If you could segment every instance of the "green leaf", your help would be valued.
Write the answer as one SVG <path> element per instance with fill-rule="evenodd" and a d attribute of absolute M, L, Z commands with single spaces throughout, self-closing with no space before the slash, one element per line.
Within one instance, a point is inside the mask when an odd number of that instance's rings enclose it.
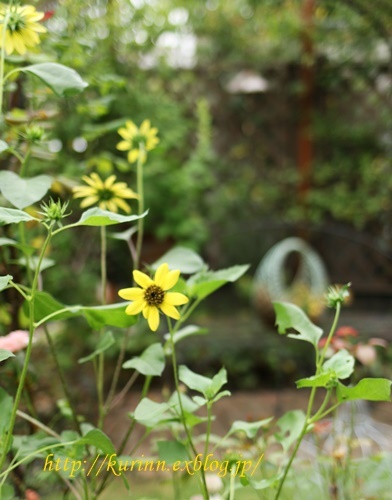
<path fill-rule="evenodd" d="M 10 351 L 4 349 L 0 349 L 0 362 L 1 362 L 10 358 L 11 357 L 15 357 L 15 355 Z"/>
<path fill-rule="evenodd" d="M 238 421 L 234 421 L 227 435 L 227 437 L 235 433 L 240 431 L 244 432 L 249 439 L 254 438 L 259 430 L 261 428 L 269 424 L 273 420 L 273 417 L 253 422 Z"/>
<path fill-rule="evenodd" d="M 80 364 L 90 361 L 96 357 L 100 354 L 104 352 L 108 349 L 114 344 L 115 344 L 115 340 L 111 331 L 107 331 L 103 336 L 98 343 L 97 348 L 89 355 L 85 357 L 79 359 L 78 362 Z"/>
<path fill-rule="evenodd" d="M 229 282 L 234 282 L 240 278 L 245 273 L 249 267 L 249 265 L 238 265 L 223 270 L 215 271 L 203 271 L 191 277 L 187 282 L 188 290 L 188 294 L 202 300 L 224 285 Z"/>
<path fill-rule="evenodd" d="M 127 242 L 130 240 L 131 236 L 137 232 L 137 226 L 133 226 L 128 229 L 124 231 L 120 232 L 113 233 L 109 233 L 108 236 L 115 239 L 122 240 Z"/>
<path fill-rule="evenodd" d="M 144 217 L 149 213 L 146 211 L 140 215 L 130 215 L 126 216 L 115 213 L 97 208 L 91 208 L 83 213 L 79 221 L 72 226 L 105 226 L 134 221 Z M 64 229 L 68 228 L 64 225 Z"/>
<path fill-rule="evenodd" d="M 186 365 L 181 365 L 179 368 L 179 379 L 188 387 L 201 393 L 206 396 L 206 392 L 210 387 L 212 383 L 211 379 L 201 375 L 197 374 L 189 369 Z"/>
<path fill-rule="evenodd" d="M 32 221 L 34 220 L 39 221 L 39 219 L 33 217 L 26 212 L 19 210 L 10 208 L 6 208 L 0 207 L 0 223 L 6 224 L 17 223 L 27 221 Z"/>
<path fill-rule="evenodd" d="M 338 379 L 345 379 L 349 377 L 353 373 L 354 369 L 355 359 L 347 350 L 343 349 L 335 354 L 323 364 L 322 371 L 324 372 L 333 371 Z"/>
<path fill-rule="evenodd" d="M 7 246 L 5 245 L 15 246 L 19 244 L 14 240 L 7 238 L 0 237 L 0 246 Z"/>
<path fill-rule="evenodd" d="M 0 451 L 1 449 L 1 437 L 4 431 L 8 430 L 10 422 L 13 405 L 13 401 L 12 397 L 7 394 L 5 390 L 0 387 Z"/>
<path fill-rule="evenodd" d="M 0 276 L 0 291 L 4 290 L 7 287 L 9 283 L 13 278 L 14 277 L 10 275 L 6 275 L 4 276 Z"/>
<path fill-rule="evenodd" d="M 160 343 L 154 343 L 145 349 L 145 350 L 139 357 L 135 357 L 130 360 L 126 361 L 122 366 L 125 370 L 131 368 L 136 369 L 140 373 L 146 376 L 160 376 L 164 369 L 165 363 L 165 359 L 163 347 Z"/>
<path fill-rule="evenodd" d="M 35 271 L 40 259 L 36 256 L 33 256 L 28 259 L 24 256 L 20 258 L 17 261 L 19 265 L 28 267 L 32 270 Z M 40 272 L 41 272 L 55 265 L 55 260 L 44 257 L 41 262 L 40 265 Z"/>
<path fill-rule="evenodd" d="M 257 490 L 267 489 L 268 488 L 272 488 L 275 486 L 277 486 L 280 480 L 283 475 L 283 472 L 272 477 L 267 479 L 255 480 L 250 477 L 248 478 L 249 484 L 251 487 Z"/>
<path fill-rule="evenodd" d="M 278 327 L 278 332 L 281 334 L 285 334 L 287 330 L 292 328 L 300 334 L 289 334 L 288 337 L 309 342 L 316 348 L 323 333 L 322 329 L 312 323 L 303 311 L 294 304 L 282 302 L 275 302 L 274 307 L 276 315 L 276 323 Z"/>
<path fill-rule="evenodd" d="M 127 315 L 125 312 L 126 302 L 117 303 L 103 306 L 86 307 L 82 307 L 81 310 L 87 321 L 92 328 L 97 330 L 105 326 L 112 326 L 120 328 L 127 328 L 135 324 L 138 318 L 133 315 Z"/>
<path fill-rule="evenodd" d="M 158 450 L 158 454 L 160 459 L 165 461 L 168 464 L 172 464 L 178 461 L 184 461 L 188 460 L 188 453 L 186 447 L 181 443 L 177 441 L 157 441 Z"/>
<path fill-rule="evenodd" d="M 280 418 L 277 422 L 277 424 L 280 428 L 280 432 L 275 434 L 276 439 L 282 446 L 285 452 L 287 452 L 293 443 L 297 440 L 301 433 L 303 429 L 306 419 L 305 413 L 301 410 L 293 410 L 288 412 Z"/>
<path fill-rule="evenodd" d="M 71 96 L 79 93 L 85 89 L 88 85 L 80 76 L 76 71 L 63 65 L 56 63 L 48 62 L 46 63 L 41 63 L 19 68 L 19 71 L 30 74 L 38 78 L 47 86 L 52 89 L 55 94 L 61 97 L 66 96 Z"/>
<path fill-rule="evenodd" d="M 4 485 L 0 485 L 0 498 L 3 500 L 14 500 L 16 497 L 14 489 L 11 485 L 7 484 L 2 484 Z"/>
<path fill-rule="evenodd" d="M 97 429 L 93 429 L 89 431 L 79 440 L 74 444 L 84 444 L 91 445 L 100 450 L 106 454 L 115 454 L 116 451 L 112 442 L 107 435 L 102 432 L 101 430 Z"/>
<path fill-rule="evenodd" d="M 42 175 L 27 179 L 23 178 L 11 171 L 2 171 L 0 174 L 0 181 L 1 191 L 4 197 L 18 209 L 22 209 L 31 205 L 41 200 L 45 195 L 49 189 L 52 183 L 52 178 L 46 175 Z"/>
<path fill-rule="evenodd" d="M 62 304 L 49 294 L 45 292 L 36 292 L 35 296 L 34 315 L 34 321 L 37 322 L 50 315 L 67 307 Z M 81 306 L 69 306 L 68 310 L 58 315 L 54 316 L 53 321 L 63 320 L 72 317 L 76 316 L 81 314 Z M 24 312 L 28 317 L 28 304 L 29 303 L 25 302 L 24 307 Z"/>
<path fill-rule="evenodd" d="M 0 154 L 8 150 L 9 149 L 9 145 L 4 140 L 0 140 Z"/>
<path fill-rule="evenodd" d="M 170 269 L 175 269 L 180 271 L 185 274 L 192 274 L 197 272 L 204 268 L 204 262 L 200 256 L 193 251 L 189 249 L 184 247 L 179 246 L 170 250 L 162 256 L 162 257 L 152 264 L 152 269 L 155 270 L 163 263 L 167 263 Z"/>
<path fill-rule="evenodd" d="M 151 428 L 162 423 L 169 421 L 173 418 L 170 412 L 169 414 L 170 406 L 166 403 L 157 403 L 153 401 L 148 398 L 143 398 L 140 402 L 135 410 L 134 414 L 134 418 L 136 421 L 149 428 Z"/>
<path fill-rule="evenodd" d="M 191 413 L 197 410 L 200 406 L 189 397 L 185 394 L 181 394 L 181 400 L 182 406 L 185 412 Z M 179 415 L 181 414 L 181 409 L 179 403 L 178 394 L 175 390 L 169 399 L 168 403 L 171 409 Z"/>
<path fill-rule="evenodd" d="M 352 387 L 347 387 L 340 383 L 338 383 L 336 390 L 337 399 L 341 402 L 351 400 L 361 399 L 371 401 L 390 401 L 392 381 L 384 378 L 364 378 L 356 385 Z"/>
<path fill-rule="evenodd" d="M 211 403 L 214 403 L 218 401 L 222 398 L 227 396 L 231 396 L 231 392 L 227 390 L 225 390 L 220 392 L 219 392 L 211 399 Z"/>
<path fill-rule="evenodd" d="M 199 327 L 194 325 L 188 325 L 174 333 L 173 338 L 174 344 L 185 338 L 195 335 L 202 335 L 208 333 L 208 329 L 206 328 Z M 165 340 L 170 341 L 170 334 L 168 333 L 164 335 Z"/>
<path fill-rule="evenodd" d="M 354 369 L 355 360 L 352 355 L 344 349 L 334 355 L 323 364 L 322 370 L 319 375 L 301 379 L 296 382 L 297 388 L 312 387 L 326 387 L 331 386 L 331 383 L 335 385 L 338 379 L 346 379 L 353 373 Z"/>
<path fill-rule="evenodd" d="M 329 386 L 332 382 L 336 382 L 337 380 L 336 374 L 332 371 L 327 371 L 329 372 L 322 373 L 316 376 L 316 375 L 298 380 L 296 382 L 297 388 L 316 387 L 325 387 Z"/>
<path fill-rule="evenodd" d="M 223 368 L 211 379 L 195 373 L 188 368 L 184 365 L 179 366 L 179 379 L 186 385 L 191 389 L 195 390 L 202 393 L 207 400 L 212 400 L 213 398 L 224 384 L 227 383 L 227 371 Z"/>

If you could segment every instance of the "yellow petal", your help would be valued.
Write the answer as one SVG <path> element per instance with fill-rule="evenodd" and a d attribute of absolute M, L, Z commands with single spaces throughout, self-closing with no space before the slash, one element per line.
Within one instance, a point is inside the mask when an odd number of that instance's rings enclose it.
<path fill-rule="evenodd" d="M 91 196 L 96 196 L 98 191 L 94 188 L 85 186 L 78 186 L 73 188 L 73 193 L 74 198 L 77 198 Z"/>
<path fill-rule="evenodd" d="M 117 149 L 121 151 L 126 151 L 130 149 L 131 149 L 132 145 L 131 142 L 124 140 L 122 141 L 120 141 L 116 146 Z"/>
<path fill-rule="evenodd" d="M 26 48 L 23 37 L 18 33 L 16 32 L 14 32 L 12 36 L 15 49 L 19 54 L 24 55 L 26 52 Z"/>
<path fill-rule="evenodd" d="M 134 162 L 138 159 L 139 155 L 139 150 L 137 149 L 133 149 L 129 151 L 128 155 L 128 159 L 129 163 L 133 163 Z"/>
<path fill-rule="evenodd" d="M 111 175 L 105 180 L 104 185 L 105 189 L 110 189 L 114 183 L 116 179 L 116 175 Z"/>
<path fill-rule="evenodd" d="M 125 308 L 125 313 L 129 315 L 134 315 L 140 313 L 145 305 L 145 301 L 143 300 L 138 300 L 127 306 L 126 310 Z"/>
<path fill-rule="evenodd" d="M 137 270 L 133 270 L 133 277 L 136 283 L 140 286 L 145 289 L 154 284 L 154 281 L 148 276 L 144 273 L 141 272 Z"/>
<path fill-rule="evenodd" d="M 127 213 L 131 213 L 131 207 L 122 199 L 117 197 L 112 199 L 113 203 L 114 203 L 121 209 L 125 212 Z"/>
<path fill-rule="evenodd" d="M 180 274 L 180 270 L 171 270 L 173 271 L 169 271 L 165 277 L 164 281 L 161 285 L 161 287 L 164 291 L 168 290 L 174 286 L 177 282 L 179 278 Z"/>
<path fill-rule="evenodd" d="M 126 124 L 127 131 L 131 137 L 133 137 L 138 134 L 139 131 L 138 128 L 133 121 L 129 120 L 127 120 L 125 126 Z"/>
<path fill-rule="evenodd" d="M 151 128 L 150 120 L 145 119 L 142 123 L 139 130 L 140 131 L 140 135 L 144 135 L 146 136 L 149 132 L 150 126 Z"/>
<path fill-rule="evenodd" d="M 159 325 L 159 312 L 158 308 L 154 306 L 150 306 L 147 310 L 147 319 L 149 326 L 152 331 L 156 331 Z"/>
<path fill-rule="evenodd" d="M 126 300 L 131 300 L 133 301 L 142 299 L 144 296 L 144 290 L 140 288 L 136 287 L 132 287 L 130 288 L 122 289 L 118 291 L 118 295 L 122 298 Z"/>
<path fill-rule="evenodd" d="M 189 300 L 186 296 L 180 293 L 176 292 L 169 292 L 165 294 L 165 295 L 163 304 L 175 306 L 186 304 Z"/>
<path fill-rule="evenodd" d="M 163 313 L 172 318 L 178 320 L 180 317 L 180 315 L 176 308 L 172 305 L 166 304 L 167 303 L 163 303 L 159 306 Z"/>
<path fill-rule="evenodd" d="M 80 206 L 81 208 L 85 208 L 94 204 L 98 202 L 99 198 L 96 196 L 88 196 L 81 202 Z"/>
<path fill-rule="evenodd" d="M 108 210 L 117 214 L 118 210 L 116 203 L 112 200 L 107 200 L 106 203 Z"/>
<path fill-rule="evenodd" d="M 169 268 L 167 263 L 162 263 L 158 268 L 155 273 L 154 280 L 157 286 L 163 288 L 167 274 L 169 273 Z"/>

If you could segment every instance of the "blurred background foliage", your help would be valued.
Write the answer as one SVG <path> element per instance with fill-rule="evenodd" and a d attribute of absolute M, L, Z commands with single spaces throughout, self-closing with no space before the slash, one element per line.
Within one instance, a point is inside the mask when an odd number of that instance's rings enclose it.
<path fill-rule="evenodd" d="M 41 101 L 55 116 L 51 133 L 53 150 L 61 149 L 49 168 L 66 178 L 74 180 L 93 169 L 104 175 L 114 172 L 130 184 L 134 184 L 134 171 L 115 148 L 118 138 L 116 130 L 128 117 L 138 123 L 148 116 L 159 129 L 161 142 L 151 155 L 146 170 L 147 204 L 150 208 L 147 231 L 154 239 L 176 241 L 205 252 L 219 265 L 244 255 L 253 262 L 263 249 L 251 250 L 256 228 L 263 229 L 263 224 L 304 221 L 319 226 L 332 221 L 342 222 L 357 230 L 368 232 L 382 245 L 389 247 L 392 235 L 391 216 L 391 39 L 392 9 L 387 0 L 377 0 L 371 7 L 363 0 L 319 1 L 191 0 L 100 0 L 77 3 L 65 0 L 59 2 L 39 2 L 40 8 L 54 13 L 45 23 L 50 31 L 44 54 L 74 68 L 91 84 L 85 93 L 62 103 L 60 109 L 52 110 L 47 94 Z M 300 136 L 302 115 L 310 112 L 308 139 L 311 144 L 310 179 L 305 201 L 301 195 Z M 228 241 L 239 228 L 243 236 L 241 248 L 228 248 Z M 313 4 L 310 25 L 304 13 L 307 4 Z M 312 72 L 309 80 L 303 77 L 304 69 Z M 309 102 L 304 104 L 303 96 L 310 92 Z M 42 108 L 35 98 L 36 111 Z"/>

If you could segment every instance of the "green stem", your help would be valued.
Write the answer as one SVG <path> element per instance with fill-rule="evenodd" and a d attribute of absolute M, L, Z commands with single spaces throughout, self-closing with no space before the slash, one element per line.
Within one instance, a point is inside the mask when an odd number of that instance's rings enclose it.
<path fill-rule="evenodd" d="M 180 408 L 181 418 L 185 433 L 187 437 L 188 445 L 191 449 L 195 457 L 198 455 L 197 451 L 193 443 L 192 438 L 190 432 L 186 423 L 186 419 L 179 386 L 178 370 L 177 365 L 175 345 L 174 338 L 174 333 L 177 328 L 173 329 L 169 318 L 167 318 L 168 322 L 171 344 L 171 348 L 173 371 L 174 380 Z M 208 500 L 209 498 L 205 477 L 205 472 L 203 467 L 201 467 L 200 470 L 202 482 L 202 493 L 205 500 Z M 176 326 L 178 328 L 178 321 Z M 208 448 L 208 441 L 207 446 Z"/>
<path fill-rule="evenodd" d="M 235 490 L 235 471 L 233 466 L 232 469 L 230 471 L 230 489 L 229 500 L 234 500 Z"/>
<path fill-rule="evenodd" d="M 23 419 L 44 431 L 45 432 L 49 435 L 53 436 L 57 439 L 61 440 L 61 436 L 51 429 L 33 417 L 20 410 L 17 410 L 17 416 Z"/>
<path fill-rule="evenodd" d="M 129 438 L 131 435 L 136 424 L 136 420 L 133 418 L 131 425 L 130 425 L 126 434 L 123 439 L 117 452 L 117 456 L 120 456 L 123 452 L 127 443 Z M 97 497 L 105 488 L 108 481 L 110 482 L 113 478 L 113 476 L 108 474 L 109 475 L 105 475 L 101 483 L 98 488 L 96 493 Z M 146 376 L 141 395 L 141 400 L 146 396 L 152 380 L 152 376 Z M 148 436 L 149 432 L 148 431 L 138 443 L 139 444 Z M 134 452 L 135 448 L 134 447 L 130 454 L 130 455 Z"/>
<path fill-rule="evenodd" d="M 105 415 L 104 388 L 104 367 L 105 363 L 104 352 L 100 352 L 98 356 L 97 385 L 99 409 L 98 428 L 102 428 Z M 102 305 L 106 305 L 107 271 L 107 267 L 106 263 L 107 253 L 106 228 L 105 226 L 101 226 L 101 299 Z"/>
<path fill-rule="evenodd" d="M 317 389 L 316 387 L 312 387 L 305 420 L 301 433 L 298 439 L 289 461 L 285 468 L 284 473 L 280 481 L 276 495 L 274 500 L 278 500 L 284 484 L 285 480 L 297 453 L 303 438 L 307 432 L 310 424 L 316 421 L 310 418 L 313 406 L 315 395 Z M 316 350 L 316 371 L 315 376 L 319 375 L 323 364 L 328 347 L 331 341 L 337 325 L 341 309 L 341 305 L 338 301 L 336 308 L 334 319 L 324 347 L 319 357 Z M 318 420 L 323 418 L 324 414 L 318 415 Z"/>
<path fill-rule="evenodd" d="M 143 167 L 142 158 L 144 151 L 141 144 L 137 165 L 137 193 L 139 197 L 138 200 L 138 215 L 143 214 L 144 210 L 144 198 L 143 175 Z M 138 219 L 137 230 L 136 253 L 136 257 L 134 263 L 134 269 L 139 269 L 140 265 L 141 253 L 143 239 L 144 225 L 144 218 Z"/>
<path fill-rule="evenodd" d="M 28 300 L 28 296 L 24 292 L 19 285 L 18 285 L 11 280 L 9 283 L 12 287 L 13 287 L 23 296 L 25 300 Z"/>
<path fill-rule="evenodd" d="M 31 290 L 31 294 L 29 302 L 29 339 L 26 351 L 25 358 L 13 407 L 10 419 L 10 424 L 3 446 L 3 452 L 0 461 L 0 470 L 4 464 L 8 449 L 10 445 L 15 424 L 17 410 L 20 403 L 27 374 L 29 362 L 31 356 L 33 339 L 35 330 L 34 319 L 35 294 L 37 289 L 39 273 L 44 255 L 52 237 L 52 227 L 50 227 L 39 258 L 35 272 Z"/>
<path fill-rule="evenodd" d="M 209 440 L 211 431 L 212 413 L 212 405 L 211 401 L 207 401 L 207 424 L 206 435 L 204 453 L 204 457 L 207 457 L 208 455 Z"/>
<path fill-rule="evenodd" d="M 81 436 L 82 434 L 80 424 L 78 420 L 77 415 L 73 406 L 70 392 L 67 385 L 63 371 L 61 367 L 53 341 L 48 330 L 47 326 L 44 326 L 44 330 L 51 354 L 55 362 L 56 367 L 59 375 L 61 384 L 68 404 L 71 411 L 73 420 L 74 420 L 75 426 L 78 431 Z"/>
<path fill-rule="evenodd" d="M 8 9 L 5 16 L 4 16 L 2 32 L 2 41 L 0 55 L 0 118 L 2 115 L 3 100 L 4 88 L 5 79 L 4 76 L 5 52 L 5 42 L 8 22 L 10 17 L 10 8 L 12 4 L 12 0 L 9 4 Z"/>

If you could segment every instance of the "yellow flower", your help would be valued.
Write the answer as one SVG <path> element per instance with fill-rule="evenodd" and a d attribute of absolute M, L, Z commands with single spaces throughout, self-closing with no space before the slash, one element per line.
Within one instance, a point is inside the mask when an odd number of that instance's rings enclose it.
<path fill-rule="evenodd" d="M 3 42 L 4 21 L 6 24 L 6 29 L 4 47 L 7 54 L 11 54 L 15 51 L 22 55 L 26 53 L 27 47 L 33 47 L 39 44 L 40 40 L 37 33 L 44 33 L 48 30 L 38 23 L 44 16 L 44 12 L 37 12 L 34 6 L 28 5 L 21 6 L 17 5 L 10 6 L 0 5 L 0 25 L 3 25 L 0 35 L 0 47 Z"/>
<path fill-rule="evenodd" d="M 149 120 L 144 120 L 139 129 L 132 121 L 127 120 L 125 126 L 118 130 L 119 135 L 124 139 L 117 144 L 117 149 L 121 151 L 129 151 L 128 158 L 129 163 L 135 162 L 140 157 L 143 164 L 145 162 L 147 157 L 146 152 L 152 150 L 159 142 L 159 138 L 155 136 L 159 133 L 157 128 L 152 128 Z"/>
<path fill-rule="evenodd" d="M 97 173 L 93 173 L 89 176 L 83 176 L 82 180 L 88 184 L 88 186 L 78 186 L 73 188 L 74 198 L 86 198 L 80 203 L 81 208 L 85 208 L 97 203 L 100 208 L 104 210 L 108 210 L 113 212 L 117 212 L 119 208 L 127 213 L 131 213 L 131 207 L 123 199 L 137 199 L 138 195 L 123 182 L 116 182 L 116 175 L 109 176 L 104 182 Z"/>
<path fill-rule="evenodd" d="M 166 292 L 170 289 L 177 283 L 180 274 L 180 270 L 169 270 L 168 263 L 160 264 L 153 279 L 138 270 L 133 270 L 133 276 L 135 281 L 141 288 L 136 287 L 123 289 L 118 292 L 119 296 L 124 299 L 133 301 L 125 310 L 126 314 L 131 315 L 135 315 L 142 312 L 145 319 L 147 319 L 149 326 L 152 331 L 156 331 L 159 325 L 159 310 L 171 318 L 178 320 L 181 316 L 175 306 L 186 304 L 189 300 L 185 295 L 175 292 Z"/>

